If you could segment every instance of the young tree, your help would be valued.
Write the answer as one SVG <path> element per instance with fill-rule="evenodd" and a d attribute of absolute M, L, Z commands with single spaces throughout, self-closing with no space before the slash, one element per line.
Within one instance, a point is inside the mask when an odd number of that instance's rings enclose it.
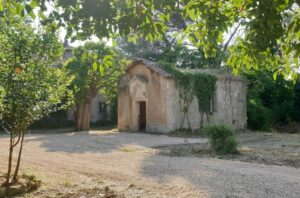
<path fill-rule="evenodd" d="M 38 120 L 52 112 L 65 107 L 62 101 L 71 97 L 71 92 L 66 89 L 72 79 L 66 76 L 63 68 L 58 68 L 57 63 L 63 52 L 63 47 L 54 33 L 47 28 L 36 31 L 20 19 L 12 17 L 1 18 L 0 37 L 0 83 L 4 91 L 1 109 L 2 121 L 2 126 L 9 135 L 10 139 L 8 168 L 6 182 L 7 187 L 11 182 L 16 182 L 18 178 L 18 173 L 20 165 L 22 153 L 24 138 L 27 129 L 34 121 Z M 12 179 L 11 176 L 12 172 L 13 154 L 15 150 L 19 146 L 17 160 Z"/>
<path fill-rule="evenodd" d="M 91 108 L 91 102 L 98 92 L 102 92 L 107 98 L 116 95 L 117 86 L 117 82 L 120 76 L 123 73 L 126 62 L 113 48 L 107 46 L 103 43 L 94 43 L 90 42 L 85 44 L 85 45 L 74 50 L 74 56 L 66 63 L 66 67 L 68 70 L 70 75 L 75 77 L 73 84 L 74 89 L 77 89 L 77 92 L 75 96 L 76 106 L 76 129 L 80 131 L 89 130 L 90 126 Z"/>

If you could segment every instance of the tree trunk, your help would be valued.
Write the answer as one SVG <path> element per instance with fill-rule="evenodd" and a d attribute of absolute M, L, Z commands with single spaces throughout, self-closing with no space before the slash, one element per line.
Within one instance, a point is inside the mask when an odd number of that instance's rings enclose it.
<path fill-rule="evenodd" d="M 9 154 L 8 167 L 6 179 L 5 185 L 8 186 L 10 182 L 10 178 L 12 166 L 12 162 L 13 150 L 13 133 L 10 133 L 10 141 Z"/>
<path fill-rule="evenodd" d="M 17 162 L 17 163 L 14 174 L 13 179 L 14 182 L 18 181 L 17 180 L 18 173 L 20 165 L 22 153 L 24 138 L 25 132 L 23 129 L 21 132 L 22 137 L 21 135 L 21 139 L 19 151 Z"/>
<path fill-rule="evenodd" d="M 76 122 L 76 130 L 79 131 L 88 131 L 90 128 L 91 109 L 91 102 L 89 101 L 85 102 L 83 102 L 77 105 Z"/>

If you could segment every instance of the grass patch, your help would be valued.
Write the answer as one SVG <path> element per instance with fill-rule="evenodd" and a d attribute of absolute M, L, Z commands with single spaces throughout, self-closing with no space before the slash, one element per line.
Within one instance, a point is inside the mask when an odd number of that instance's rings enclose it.
<path fill-rule="evenodd" d="M 5 181 L 5 175 L 1 175 L 0 178 L 0 183 L 2 184 L 0 187 L 0 198 L 9 197 L 13 197 L 21 195 L 32 192 L 36 190 L 40 187 L 42 182 L 39 180 L 33 175 L 21 174 L 23 175 L 19 176 L 17 182 L 13 183 L 8 186 L 5 186 L 3 185 Z"/>
<path fill-rule="evenodd" d="M 142 151 L 148 151 L 148 149 L 144 147 L 133 145 L 126 145 L 126 146 L 119 148 L 119 151 L 130 153 Z"/>

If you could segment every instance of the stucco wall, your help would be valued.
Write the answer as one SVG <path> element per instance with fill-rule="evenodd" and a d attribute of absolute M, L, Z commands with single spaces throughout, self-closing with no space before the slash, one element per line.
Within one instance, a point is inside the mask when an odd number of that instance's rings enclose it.
<path fill-rule="evenodd" d="M 225 75 L 223 76 L 219 76 L 216 86 L 216 91 L 215 96 L 213 102 L 213 106 L 211 114 L 209 116 L 209 124 L 205 115 L 204 119 L 204 125 L 211 124 L 225 124 L 235 129 L 242 129 L 246 127 L 247 120 L 246 115 L 246 85 L 245 81 L 231 75 Z M 179 92 L 176 87 L 174 80 L 170 79 L 168 82 L 167 97 L 168 105 L 167 103 L 168 126 L 171 131 L 180 128 L 183 118 L 180 108 L 179 96 Z M 189 117 L 190 125 L 192 129 L 198 129 L 200 126 L 200 114 L 198 110 L 198 104 L 196 96 L 190 106 L 188 115 Z M 184 127 L 188 127 L 187 120 L 186 118 L 184 121 Z"/>
<path fill-rule="evenodd" d="M 100 94 L 97 94 L 95 98 L 92 100 L 91 109 L 91 122 L 96 122 L 100 120 L 107 119 L 103 117 L 106 116 L 100 113 L 99 104 L 100 102 L 104 103 L 105 102 L 105 98 Z M 76 121 L 75 120 L 75 114 L 76 108 L 74 107 L 68 110 L 68 112 L 67 117 L 68 115 L 68 120 Z M 107 106 L 107 112 L 109 112 L 109 106 Z"/>
<path fill-rule="evenodd" d="M 183 115 L 180 108 L 179 96 L 179 92 L 175 85 L 174 79 L 169 77 L 165 77 L 157 72 L 153 71 L 143 64 L 142 63 L 136 65 L 129 69 L 119 82 L 118 109 L 118 126 L 119 130 L 130 131 L 138 131 L 139 129 L 138 123 L 139 107 L 139 101 L 146 101 L 146 116 L 147 124 L 146 131 L 151 132 L 167 132 L 180 128 L 183 119 Z M 229 74 L 227 75 L 220 75 L 218 76 L 216 92 L 213 102 L 212 101 L 213 107 L 208 119 L 204 116 L 204 124 L 225 124 L 230 126 L 235 129 L 243 129 L 246 125 L 246 83 L 239 78 Z M 188 115 L 191 128 L 197 130 L 200 126 L 200 114 L 198 108 L 198 103 L 196 98 L 195 98 L 190 106 Z M 184 122 L 184 127 L 189 126 L 186 119 Z"/>
<path fill-rule="evenodd" d="M 163 77 L 159 74 L 151 70 L 142 64 L 138 64 L 132 68 L 124 75 L 120 81 L 119 86 L 118 105 L 118 126 L 119 130 L 139 131 L 138 124 L 139 104 L 138 102 L 142 101 L 146 101 L 146 118 L 147 122 L 146 131 L 151 132 L 166 132 L 170 130 L 167 127 L 167 116 L 166 101 L 165 86 L 167 79 Z"/>
<path fill-rule="evenodd" d="M 245 128 L 247 123 L 246 106 L 246 82 L 230 76 L 224 76 L 220 77 L 217 83 L 216 100 L 217 98 L 216 108 L 215 106 L 216 112 L 214 118 L 214 123 L 223 123 L 228 125 L 236 129 L 241 129 Z"/>

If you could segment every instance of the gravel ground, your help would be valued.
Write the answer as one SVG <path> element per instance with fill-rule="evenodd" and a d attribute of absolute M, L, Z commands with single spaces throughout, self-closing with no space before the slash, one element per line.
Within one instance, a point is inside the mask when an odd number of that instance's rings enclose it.
<path fill-rule="evenodd" d="M 127 197 L 230 197 L 278 197 L 300 198 L 300 169 L 286 166 L 276 166 L 210 158 L 184 157 L 174 157 L 159 155 L 159 150 L 152 148 L 165 145 L 205 143 L 207 139 L 189 139 L 170 137 L 162 135 L 155 135 L 131 133 L 120 133 L 112 131 L 100 131 L 98 132 L 87 132 L 47 135 L 29 135 L 26 139 L 23 158 L 22 171 L 34 174 L 43 181 L 42 189 L 29 196 L 36 197 L 59 197 L 64 194 L 69 194 L 77 190 L 102 186 L 106 186 Z M 0 172 L 6 166 L 7 154 L 7 136 L 0 136 Z M 99 195 L 94 195 L 90 197 L 102 197 Z"/>

